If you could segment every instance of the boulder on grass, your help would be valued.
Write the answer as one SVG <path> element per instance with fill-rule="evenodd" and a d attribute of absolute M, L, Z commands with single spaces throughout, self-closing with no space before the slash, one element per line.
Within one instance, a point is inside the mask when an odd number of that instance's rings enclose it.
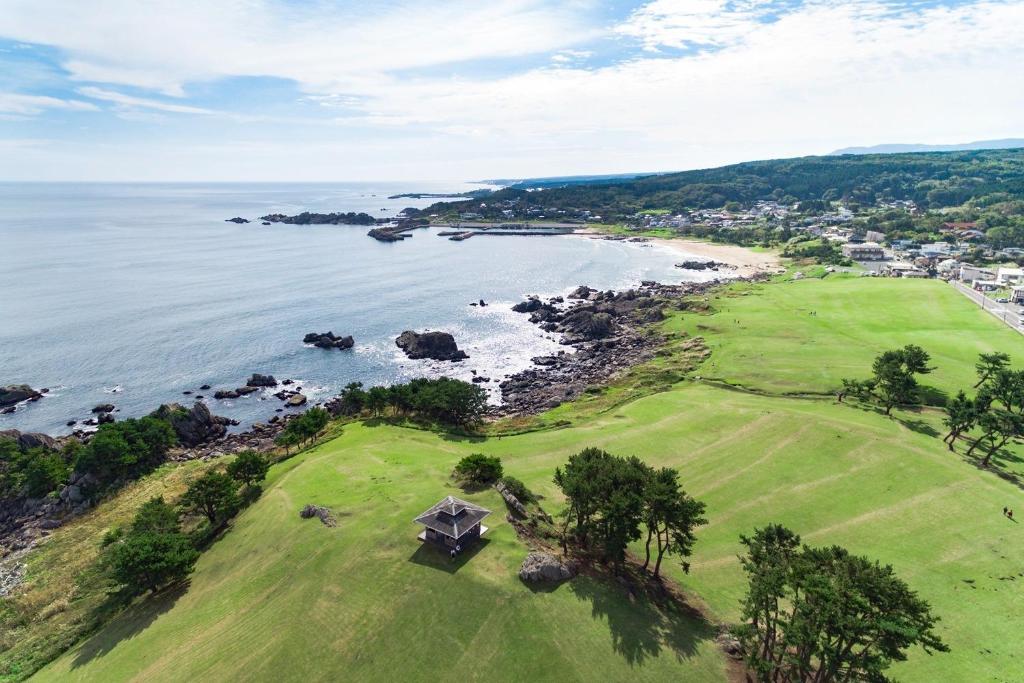
<path fill-rule="evenodd" d="M 555 582 L 570 579 L 577 573 L 574 565 L 564 562 L 556 556 L 548 553 L 540 552 L 531 552 L 526 557 L 519 572 L 520 579 L 527 582 Z"/>

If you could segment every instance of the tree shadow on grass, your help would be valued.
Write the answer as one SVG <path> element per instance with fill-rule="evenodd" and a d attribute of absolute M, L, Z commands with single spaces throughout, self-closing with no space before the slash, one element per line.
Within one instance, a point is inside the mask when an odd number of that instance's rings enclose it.
<path fill-rule="evenodd" d="M 83 666 L 95 659 L 106 655 L 120 643 L 128 640 L 142 633 L 161 615 L 169 611 L 174 605 L 188 590 L 188 582 L 182 582 L 145 597 L 125 608 L 130 599 L 119 593 L 111 595 L 105 603 L 98 608 L 95 616 L 97 623 L 104 624 L 100 630 L 87 640 L 77 649 L 72 664 L 73 669 Z M 104 623 L 113 614 L 120 609 L 124 609 L 108 623 Z"/>
<path fill-rule="evenodd" d="M 897 417 L 896 420 L 903 426 L 910 430 L 923 435 L 931 437 L 938 437 L 940 434 L 934 427 L 927 422 L 921 419 L 901 418 Z"/>
<path fill-rule="evenodd" d="M 480 538 L 452 559 L 447 548 L 439 546 L 431 542 L 419 541 L 420 545 L 407 561 L 423 566 L 453 574 L 457 572 L 471 560 L 491 542 L 488 538 Z"/>
<path fill-rule="evenodd" d="M 610 632 L 613 649 L 632 666 L 642 665 L 649 658 L 658 656 L 663 649 L 668 649 L 680 660 L 695 656 L 701 642 L 715 638 L 715 629 L 696 609 L 666 592 L 660 597 L 653 591 L 634 590 L 610 581 L 581 575 L 569 583 L 570 589 L 576 596 L 591 603 L 593 618 L 606 620 Z"/>

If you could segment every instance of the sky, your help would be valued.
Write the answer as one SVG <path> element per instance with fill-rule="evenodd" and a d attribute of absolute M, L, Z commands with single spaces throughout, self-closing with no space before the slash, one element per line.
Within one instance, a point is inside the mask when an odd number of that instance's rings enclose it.
<path fill-rule="evenodd" d="M 0 179 L 100 181 L 249 181 L 464 180 L 680 170 L 758 159 L 829 153 L 836 148 L 884 143 L 951 143 L 1024 136 L 1024 0 L 654 0 L 646 2 L 571 0 L 324 1 L 310 0 L 0 0 Z"/>

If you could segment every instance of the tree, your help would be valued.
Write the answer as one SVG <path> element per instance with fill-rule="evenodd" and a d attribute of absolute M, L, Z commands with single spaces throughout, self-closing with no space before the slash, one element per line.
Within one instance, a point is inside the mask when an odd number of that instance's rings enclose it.
<path fill-rule="evenodd" d="M 651 556 L 651 541 L 655 539 L 657 555 L 653 575 L 659 576 L 661 563 L 666 552 L 671 552 L 684 558 L 690 556 L 695 539 L 695 529 L 708 521 L 702 517 L 706 505 L 688 496 L 680 487 L 678 470 L 664 468 L 650 473 L 644 495 L 645 501 L 644 519 L 647 526 L 644 569 L 648 567 Z M 683 568 L 688 572 L 689 564 L 684 559 Z"/>
<path fill-rule="evenodd" d="M 382 386 L 375 386 L 370 388 L 367 393 L 366 406 L 370 409 L 374 416 L 379 416 L 383 410 L 388 405 L 389 399 L 389 394 L 388 389 Z"/>
<path fill-rule="evenodd" d="M 979 354 L 979 359 L 975 366 L 979 378 L 973 388 L 977 388 L 986 382 L 996 372 L 1007 368 L 1011 359 L 1008 354 L 1000 352 Z"/>
<path fill-rule="evenodd" d="M 503 469 L 500 459 L 494 456 L 489 456 L 479 453 L 475 453 L 462 458 L 454 468 L 454 475 L 459 480 L 481 485 L 487 485 L 495 483 L 502 477 Z"/>
<path fill-rule="evenodd" d="M 105 541 L 102 563 L 109 571 L 113 579 L 134 593 L 149 590 L 153 593 L 166 584 L 183 579 L 191 572 L 199 555 L 181 529 L 174 509 L 165 502 L 161 496 L 150 500 L 141 507 L 127 532 L 111 535 Z"/>
<path fill-rule="evenodd" d="M 269 469 L 269 462 L 260 454 L 252 450 L 243 450 L 227 467 L 227 474 L 232 478 L 250 488 L 257 485 L 264 480 Z"/>
<path fill-rule="evenodd" d="M 929 354 L 916 345 L 907 345 L 901 349 L 886 351 L 876 358 L 872 367 L 874 373 L 872 390 L 885 408 L 885 414 L 890 416 L 893 406 L 914 403 L 918 397 L 918 386 L 915 375 L 929 373 L 932 369 L 927 366 L 930 359 Z"/>
<path fill-rule="evenodd" d="M 948 401 L 946 408 L 947 415 L 944 419 L 944 423 L 950 430 L 943 440 L 948 444 L 949 450 L 953 450 L 955 441 L 963 433 L 970 430 L 977 424 L 979 413 L 975 400 L 968 398 L 961 389 L 956 396 Z"/>
<path fill-rule="evenodd" d="M 971 456 L 979 445 L 986 445 L 985 454 L 980 465 L 987 467 L 995 454 L 1012 439 L 1024 436 L 1024 416 L 1011 410 L 996 406 L 991 406 L 978 418 L 978 425 L 983 431 L 982 435 L 968 450 L 967 455 Z"/>
<path fill-rule="evenodd" d="M 74 464 L 74 471 L 92 475 L 104 484 L 136 478 L 150 471 L 163 462 L 168 449 L 176 443 L 176 434 L 168 421 L 152 416 L 137 419 L 131 418 L 125 420 L 100 426 L 87 445 L 78 451 Z"/>
<path fill-rule="evenodd" d="M 800 545 L 800 538 L 781 525 L 771 525 L 741 539 L 748 553 L 740 559 L 749 583 L 742 609 L 743 623 L 736 631 L 749 666 L 760 681 L 888 681 L 883 672 L 892 662 L 906 660 L 905 650 L 918 644 L 928 652 L 949 650 L 933 629 L 937 621 L 927 602 L 920 599 L 889 567 L 852 554 L 840 547 L 812 548 Z"/>
<path fill-rule="evenodd" d="M 562 532 L 563 547 L 567 547 L 569 526 L 575 521 L 574 537 L 584 546 L 592 542 L 601 550 L 604 560 L 621 565 L 625 558 L 625 552 L 629 543 L 641 537 L 641 526 L 645 520 L 645 498 L 652 475 L 652 469 L 635 457 L 625 458 L 615 456 L 597 448 L 588 448 L 570 457 L 564 469 L 557 467 L 554 480 L 569 501 Z"/>
<path fill-rule="evenodd" d="M 589 447 L 570 457 L 564 468 L 555 468 L 554 482 L 567 498 L 568 506 L 562 531 L 563 547 L 565 547 L 569 525 L 575 522 L 575 536 L 585 543 L 591 520 L 599 508 L 600 480 L 601 473 L 607 466 L 608 461 L 614 456 L 600 449 Z"/>
<path fill-rule="evenodd" d="M 205 515 L 211 526 L 218 526 L 235 514 L 240 506 L 236 482 L 225 473 L 210 470 L 191 484 L 180 500 L 182 508 L 192 513 Z"/>
<path fill-rule="evenodd" d="M 353 382 L 346 385 L 340 395 L 342 412 L 349 415 L 358 415 L 363 409 L 365 405 L 367 397 L 361 382 Z"/>

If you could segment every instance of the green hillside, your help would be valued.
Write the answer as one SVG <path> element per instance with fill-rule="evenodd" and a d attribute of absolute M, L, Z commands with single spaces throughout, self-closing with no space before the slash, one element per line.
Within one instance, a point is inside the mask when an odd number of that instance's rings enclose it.
<path fill-rule="evenodd" d="M 917 651 L 890 672 L 903 681 L 1024 679 L 1017 643 L 1024 626 L 1022 528 L 1001 515 L 1002 506 L 1024 508 L 1019 487 L 945 450 L 939 411 L 899 412 L 892 420 L 860 406 L 836 404 L 832 398 L 784 396 L 829 391 L 842 376 L 864 376 L 876 352 L 902 343 L 915 342 L 932 352 L 936 371 L 925 382 L 947 392 L 970 383 L 977 351 L 997 348 L 1024 360 L 1024 340 L 939 282 L 839 278 L 732 288 L 712 302 L 713 314 L 683 313 L 665 326 L 703 336 L 713 355 L 691 375 L 706 376 L 597 414 L 577 404 L 555 411 L 572 426 L 519 435 L 469 440 L 395 426 L 347 425 L 341 436 L 273 468 L 264 494 L 200 560 L 187 590 L 139 603 L 39 673 L 38 680 L 438 680 L 723 680 L 727 662 L 715 647 L 713 627 L 692 612 L 667 612 L 629 594 L 620 585 L 581 577 L 550 590 L 531 591 L 515 575 L 526 550 L 504 518 L 501 500 L 493 491 L 462 495 L 447 480 L 453 465 L 471 451 L 501 456 L 507 472 L 527 482 L 553 514 L 562 505 L 551 474 L 570 454 L 589 444 L 680 469 L 686 490 L 709 505 L 688 576 L 672 560 L 668 571 L 718 620 L 736 619 L 744 584 L 737 560 L 739 535 L 771 521 L 785 523 L 815 546 L 833 542 L 895 566 L 899 575 L 932 604 L 951 653 L 929 656 Z M 457 493 L 492 509 L 486 543 L 454 563 L 418 543 L 415 515 L 448 493 Z M 328 505 L 340 516 L 337 529 L 297 516 L 304 503 Z"/>

